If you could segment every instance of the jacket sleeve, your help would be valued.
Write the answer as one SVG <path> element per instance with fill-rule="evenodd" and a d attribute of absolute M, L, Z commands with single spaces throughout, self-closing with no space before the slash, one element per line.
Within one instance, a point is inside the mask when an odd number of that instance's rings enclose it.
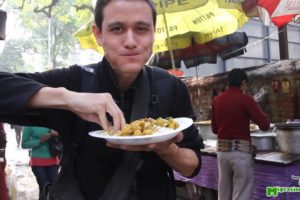
<path fill-rule="evenodd" d="M 43 87 L 45 87 L 45 85 L 25 77 L 20 76 L 3 72 L 0 72 L 0 85 L 2 86 L 0 90 L 0 96 L 3 98 L 0 98 L 0 114 L 4 114 L 7 113 L 24 111 L 26 109 L 26 105 L 31 96 L 33 95 L 39 90 Z"/>
<path fill-rule="evenodd" d="M 73 76 L 77 74 L 73 72 L 77 70 L 66 68 L 63 69 L 53 70 L 41 73 L 22 73 L 12 74 L 4 72 L 0 72 L 0 84 L 6 87 L 1 87 L 0 92 L 1 99 L 0 100 L 0 121 L 16 124 L 25 125 L 37 125 L 49 127 L 48 123 L 49 115 L 50 114 L 61 112 L 63 111 L 52 109 L 31 109 L 26 107 L 27 103 L 33 95 L 43 87 L 49 86 L 52 87 L 64 87 L 71 90 L 75 90 L 76 86 L 79 87 L 78 80 L 78 76 Z"/>

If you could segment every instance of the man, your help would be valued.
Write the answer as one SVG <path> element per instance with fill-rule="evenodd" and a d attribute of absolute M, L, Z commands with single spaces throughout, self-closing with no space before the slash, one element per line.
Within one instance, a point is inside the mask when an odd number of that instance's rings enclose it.
<path fill-rule="evenodd" d="M 229 72 L 227 80 L 229 88 L 213 99 L 212 108 L 212 131 L 218 136 L 218 150 L 217 154 L 219 174 L 218 193 L 218 200 L 250 200 L 253 180 L 253 164 L 252 149 L 250 133 L 250 121 L 258 125 L 260 129 L 265 131 L 269 129 L 270 123 L 265 113 L 260 108 L 251 96 L 247 95 L 246 93 L 248 78 L 246 73 L 241 69 L 234 69 Z"/>
<path fill-rule="evenodd" d="M 119 129 L 133 119 L 132 114 L 135 109 L 136 100 L 143 99 L 145 91 L 152 93 L 150 102 L 140 106 L 140 110 L 148 108 L 146 116 L 155 118 L 159 117 L 189 117 L 195 119 L 194 113 L 186 86 L 180 80 L 157 68 L 150 69 L 144 66 L 151 54 L 154 37 L 156 14 L 155 10 L 150 0 L 97 0 L 95 14 L 95 23 L 93 31 L 97 41 L 105 49 L 105 57 L 101 62 L 91 65 L 88 71 L 79 66 L 71 66 L 70 68 L 54 70 L 42 73 L 13 75 L 6 73 L 0 73 L 0 84 L 8 86 L 0 90 L 0 95 L 7 97 L 0 100 L 0 120 L 22 124 L 33 124 L 51 128 L 59 132 L 65 148 L 62 163 L 62 169 L 57 180 L 62 180 L 60 189 L 60 195 L 52 199 L 85 199 L 89 200 L 110 199 L 104 195 L 118 195 L 126 185 L 130 185 L 129 191 L 125 191 L 125 197 L 111 197 L 111 199 L 126 199 L 157 200 L 176 199 L 174 180 L 172 168 L 186 176 L 195 176 L 200 170 L 200 149 L 203 144 L 195 126 L 190 127 L 172 139 L 165 142 L 153 144 L 132 146 L 107 143 L 102 139 L 90 137 L 87 132 L 100 129 L 109 130 L 112 124 L 115 131 Z M 111 182 L 118 169 L 122 167 L 128 155 L 137 155 L 141 161 L 132 167 L 136 171 L 133 181 L 116 190 L 119 182 Z M 129 173 L 125 170 L 118 181 L 123 182 L 133 177 L 126 177 Z M 95 93 L 85 91 L 87 85 L 96 87 Z M 84 74 L 89 74 L 93 78 L 87 83 Z M 66 181 L 67 176 L 71 176 L 72 180 Z M 69 197 L 63 198 L 67 192 Z M 147 81 L 150 86 L 145 88 Z M 130 154 L 130 152 L 137 152 L 137 154 Z M 111 189 L 108 185 L 112 185 Z"/>

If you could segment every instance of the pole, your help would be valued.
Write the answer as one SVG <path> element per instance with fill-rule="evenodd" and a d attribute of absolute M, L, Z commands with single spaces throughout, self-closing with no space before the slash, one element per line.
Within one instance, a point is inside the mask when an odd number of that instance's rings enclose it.
<path fill-rule="evenodd" d="M 52 66 L 51 65 L 51 18 L 48 18 L 48 67 Z"/>
<path fill-rule="evenodd" d="M 174 57 L 173 50 L 171 42 L 169 35 L 169 32 L 166 18 L 165 11 L 166 1 L 163 1 L 162 7 L 163 13 L 164 22 L 167 35 L 167 42 L 170 55 L 172 68 L 175 70 L 176 70 L 175 65 L 175 61 Z"/>
<path fill-rule="evenodd" d="M 289 59 L 288 41 L 287 36 L 288 38 L 287 31 L 287 25 L 285 25 L 283 26 L 279 28 L 278 27 L 279 42 L 280 58 L 281 60 L 288 59 Z"/>

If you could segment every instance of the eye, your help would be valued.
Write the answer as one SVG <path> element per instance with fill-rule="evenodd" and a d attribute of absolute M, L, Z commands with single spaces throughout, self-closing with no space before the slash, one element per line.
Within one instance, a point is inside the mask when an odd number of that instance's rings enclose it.
<path fill-rule="evenodd" d="M 149 30 L 149 28 L 145 26 L 139 26 L 136 28 L 137 32 L 142 33 L 150 31 Z"/>
<path fill-rule="evenodd" d="M 117 33 L 121 33 L 124 29 L 120 26 L 117 26 L 113 27 L 109 30 L 112 32 Z"/>

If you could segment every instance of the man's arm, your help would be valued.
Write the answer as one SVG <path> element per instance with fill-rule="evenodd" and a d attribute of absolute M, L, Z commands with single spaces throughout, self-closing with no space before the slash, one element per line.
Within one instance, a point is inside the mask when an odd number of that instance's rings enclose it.
<path fill-rule="evenodd" d="M 258 125 L 261 130 L 266 131 L 270 128 L 270 122 L 266 114 L 267 113 L 264 113 L 260 107 L 254 100 L 251 96 L 249 96 L 248 107 L 248 112 L 250 113 L 251 119 L 254 123 Z"/>
<path fill-rule="evenodd" d="M 88 121 L 100 124 L 104 130 L 108 130 L 111 127 L 106 117 L 106 112 L 112 116 L 113 122 L 114 130 L 118 130 L 125 124 L 125 120 L 122 112 L 119 108 L 115 103 L 112 97 L 109 93 L 81 93 L 70 91 L 64 88 L 59 88 L 43 87 L 31 97 L 27 105 L 30 108 L 48 108 L 68 110 L 76 114 L 82 118 Z"/>
<path fill-rule="evenodd" d="M 28 77 L 23 77 L 4 72 L 0 72 L 0 85 L 5 86 L 0 89 L 0 115 L 6 116 L 9 115 L 11 120 L 15 113 L 15 117 L 21 116 L 23 112 L 31 108 L 61 109 L 73 112 L 82 118 L 86 120 L 100 124 L 106 131 L 109 127 L 109 123 L 106 118 L 106 113 L 110 114 L 112 117 L 114 125 L 114 129 L 117 130 L 126 123 L 121 111 L 115 103 L 110 94 L 104 93 L 84 93 L 74 92 L 61 87 L 48 87 L 47 82 L 43 84 L 30 78 L 33 74 L 28 75 Z M 38 80 L 45 80 L 44 74 L 35 74 Z M 51 76 L 55 76 L 54 72 Z"/>

